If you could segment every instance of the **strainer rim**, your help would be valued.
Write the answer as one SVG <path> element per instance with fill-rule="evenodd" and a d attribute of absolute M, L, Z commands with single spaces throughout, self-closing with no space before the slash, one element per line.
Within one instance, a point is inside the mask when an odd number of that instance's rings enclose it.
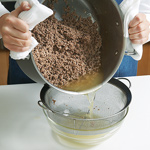
<path fill-rule="evenodd" d="M 85 119 L 91 121 L 94 120 L 98 120 L 102 119 L 100 120 L 111 118 L 117 115 L 118 115 L 128 108 L 131 102 L 132 96 L 131 92 L 127 86 L 125 84 L 118 80 L 114 78 L 112 78 L 108 83 L 113 85 L 116 86 L 122 90 L 127 97 L 127 102 L 125 106 L 121 110 L 117 112 L 112 115 L 106 116 L 108 117 L 99 118 L 89 119 L 91 118 L 87 118 Z M 48 91 L 51 87 L 50 87 L 46 84 L 45 84 L 41 91 L 40 95 L 41 99 L 42 104 L 43 102 L 44 108 L 45 109 L 51 112 L 66 118 L 66 117 L 72 120 L 86 120 L 82 118 L 72 118 L 68 116 L 64 116 L 65 113 L 62 114 L 62 113 L 55 111 L 51 110 L 49 106 L 46 104 L 45 100 L 45 96 Z"/>

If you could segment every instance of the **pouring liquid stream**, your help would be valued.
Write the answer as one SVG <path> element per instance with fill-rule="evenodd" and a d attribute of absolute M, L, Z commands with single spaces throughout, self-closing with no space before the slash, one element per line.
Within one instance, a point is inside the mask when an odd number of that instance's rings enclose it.
<path fill-rule="evenodd" d="M 86 95 L 89 102 L 90 103 L 88 112 L 87 113 L 85 117 L 90 119 L 94 118 L 93 111 L 94 101 L 96 93 L 96 91 L 95 91 L 91 93 L 89 93 Z"/>

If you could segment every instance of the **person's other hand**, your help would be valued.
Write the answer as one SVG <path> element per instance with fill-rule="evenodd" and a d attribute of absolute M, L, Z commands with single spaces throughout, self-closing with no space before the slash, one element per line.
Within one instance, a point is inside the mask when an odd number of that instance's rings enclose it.
<path fill-rule="evenodd" d="M 129 23 L 129 31 L 128 29 L 130 39 L 133 44 L 143 44 L 147 42 L 149 37 L 150 29 L 150 24 L 146 18 L 146 15 L 142 13 L 139 13 L 139 14 L 135 16 L 133 20 Z"/>
<path fill-rule="evenodd" d="M 22 2 L 20 7 L 19 7 L 15 10 L 8 14 L 4 14 L 1 18 L 0 16 L 0 33 L 2 36 L 4 45 L 7 49 L 18 52 L 22 52 L 28 50 L 30 45 L 31 45 L 31 32 L 29 30 L 29 26 L 22 20 L 18 18 L 18 16 L 22 11 L 26 11 L 30 9 L 31 8 L 28 2 L 24 1 L 26 2 Z"/>

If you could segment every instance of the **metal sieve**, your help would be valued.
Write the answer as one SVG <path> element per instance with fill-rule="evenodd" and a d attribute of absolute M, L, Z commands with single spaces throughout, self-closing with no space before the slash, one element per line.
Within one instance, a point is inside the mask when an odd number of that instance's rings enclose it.
<path fill-rule="evenodd" d="M 63 132 L 68 132 L 69 134 L 82 135 L 93 135 L 97 134 L 106 133 L 113 130 L 119 123 L 121 123 L 127 114 L 128 110 L 128 107 L 131 101 L 131 93 L 128 87 L 123 83 L 118 80 L 112 78 L 109 82 L 104 85 L 101 89 L 97 90 L 95 95 L 93 109 L 93 117 L 88 119 L 87 114 L 89 114 L 89 105 L 90 105 L 86 95 L 73 95 L 64 93 L 57 90 L 46 85 L 42 88 L 40 96 L 41 96 L 41 101 L 38 102 L 40 106 L 44 109 L 44 113 L 45 113 L 49 121 L 53 122 L 54 124 L 59 125 L 60 130 L 63 130 Z"/>

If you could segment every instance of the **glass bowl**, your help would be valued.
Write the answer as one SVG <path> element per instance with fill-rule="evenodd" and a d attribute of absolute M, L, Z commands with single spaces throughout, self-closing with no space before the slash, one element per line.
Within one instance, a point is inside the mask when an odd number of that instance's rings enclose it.
<path fill-rule="evenodd" d="M 106 140 L 116 133 L 121 126 L 122 123 L 126 116 L 128 112 L 128 108 L 125 112 L 124 116 L 121 121 L 120 121 L 113 125 L 106 128 L 94 130 L 78 130 L 73 128 L 69 128 L 61 125 L 53 121 L 47 114 L 46 110 L 44 108 L 44 113 L 52 130 L 53 130 L 57 139 L 62 145 L 72 148 L 88 148 L 93 147 L 98 145 L 102 142 Z M 91 126 L 94 126 L 95 120 L 86 120 L 86 122 L 90 122 L 87 124 L 91 124 Z M 85 120 L 83 118 L 83 124 Z M 103 120 L 99 120 L 100 122 Z M 107 121 L 105 120 L 104 120 L 102 121 Z"/>
<path fill-rule="evenodd" d="M 41 101 L 39 101 L 39 105 L 43 108 L 44 112 L 47 119 L 58 140 L 64 145 L 74 148 L 81 148 L 92 147 L 97 145 L 104 141 L 113 135 L 120 127 L 128 113 L 129 105 L 131 101 L 131 93 L 128 87 L 123 83 L 115 79 L 112 79 L 101 88 L 94 93 L 90 93 L 87 95 L 72 95 L 64 93 L 45 85 L 41 91 Z"/>

